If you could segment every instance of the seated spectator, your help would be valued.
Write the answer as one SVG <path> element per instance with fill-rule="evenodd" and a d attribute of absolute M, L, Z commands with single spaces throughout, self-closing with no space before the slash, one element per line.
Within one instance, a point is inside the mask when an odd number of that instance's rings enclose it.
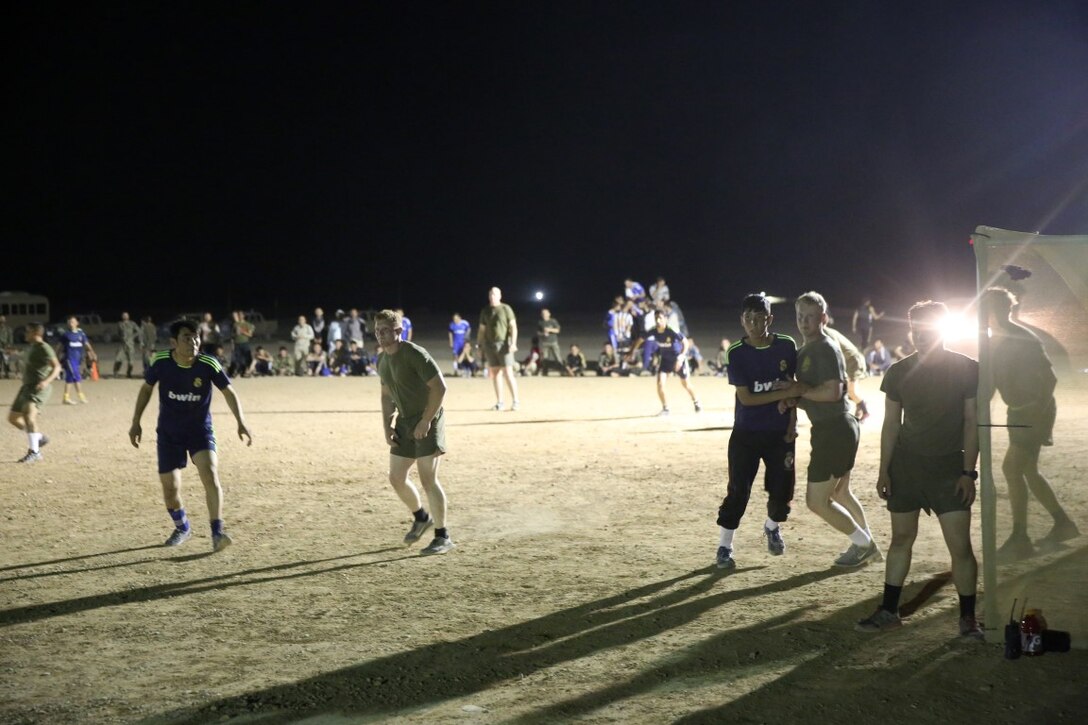
<path fill-rule="evenodd" d="M 259 376 L 269 376 L 273 375 L 273 358 L 269 352 L 262 346 L 257 346 L 250 368 L 250 373 Z"/>
<path fill-rule="evenodd" d="M 474 346 L 466 341 L 455 361 L 459 374 L 465 377 L 475 377 L 479 368 L 474 353 Z"/>
<path fill-rule="evenodd" d="M 866 357 L 870 374 L 874 376 L 879 376 L 886 372 L 893 362 L 892 356 L 889 350 L 883 345 L 882 340 L 876 339 Z"/>
<path fill-rule="evenodd" d="M 272 364 L 272 371 L 275 376 L 293 376 L 295 373 L 295 367 L 294 360 L 292 359 L 286 346 L 281 346 Z"/>
<path fill-rule="evenodd" d="M 333 344 L 332 348 L 332 352 L 329 356 L 329 364 L 332 374 L 339 376 L 346 376 L 350 374 L 351 370 L 351 360 L 349 348 L 345 347 L 342 339 L 336 339 Z"/>
<path fill-rule="evenodd" d="M 727 338 L 722 338 L 720 342 L 719 348 L 714 359 L 707 362 L 709 368 L 717 377 L 723 377 L 727 375 L 728 361 L 728 352 L 729 346 L 733 343 Z"/>
<path fill-rule="evenodd" d="M 894 348 L 893 352 L 893 356 L 896 361 L 901 360 L 913 354 L 916 350 L 911 340 L 908 336 L 902 343 Z"/>
<path fill-rule="evenodd" d="M 520 374 L 524 376 L 527 375 L 537 375 L 542 369 L 542 363 L 541 354 L 538 337 L 534 335 L 531 339 L 531 343 L 529 352 L 526 358 L 520 362 Z"/>
<path fill-rule="evenodd" d="M 567 376 L 584 376 L 587 365 L 585 357 L 582 353 L 578 345 L 572 344 L 570 347 L 570 351 L 566 358 L 566 362 L 565 371 Z"/>
<path fill-rule="evenodd" d="M 217 359 L 224 371 L 229 369 L 229 364 L 224 346 L 221 344 L 216 344 L 213 349 L 214 357 Z"/>
<path fill-rule="evenodd" d="M 323 349 L 320 341 L 316 341 L 311 344 L 310 351 L 305 355 L 306 374 L 309 376 L 327 376 L 331 374 L 328 365 L 328 358 L 327 354 Z"/>
<path fill-rule="evenodd" d="M 615 377 L 627 375 L 627 372 L 620 358 L 612 344 L 609 342 L 605 342 L 602 351 L 599 356 L 596 371 L 598 376 L 608 376 Z"/>
<path fill-rule="evenodd" d="M 348 347 L 349 375 L 354 376 L 366 376 L 376 373 L 372 360 L 364 348 L 354 341 L 350 341 Z"/>

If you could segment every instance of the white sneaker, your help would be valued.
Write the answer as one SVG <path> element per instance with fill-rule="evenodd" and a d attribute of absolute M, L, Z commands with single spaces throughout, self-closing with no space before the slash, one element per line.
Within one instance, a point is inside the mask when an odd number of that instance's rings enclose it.
<path fill-rule="evenodd" d="M 213 551 L 215 552 L 219 552 L 230 546 L 233 542 L 231 537 L 225 532 L 213 535 L 212 539 Z"/>

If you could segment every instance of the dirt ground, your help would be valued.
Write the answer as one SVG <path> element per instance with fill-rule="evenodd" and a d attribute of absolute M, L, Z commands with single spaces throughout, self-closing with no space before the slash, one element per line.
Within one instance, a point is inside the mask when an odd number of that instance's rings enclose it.
<path fill-rule="evenodd" d="M 145 445 L 133 450 L 126 437 L 138 381 L 106 380 L 88 384 L 89 405 L 62 407 L 57 389 L 43 424 L 52 440 L 40 465 L 0 463 L 0 723 L 405 722 L 850 722 L 1082 722 L 1088 711 L 1088 650 L 1006 661 L 999 644 L 958 641 L 947 555 L 935 519 L 923 520 L 904 599 L 907 627 L 881 636 L 856 633 L 851 624 L 874 608 L 883 580 L 882 564 L 844 572 L 829 565 L 847 542 L 803 506 L 803 472 L 782 558 L 769 556 L 760 537 L 766 497 L 757 489 L 736 541 L 737 570 L 725 576 L 713 566 L 716 510 L 725 487 L 726 444 L 732 422 L 732 389 L 720 377 L 694 379 L 705 411 L 695 415 L 675 380 L 669 387 L 673 416 L 659 419 L 652 379 L 564 379 L 522 378 L 522 411 L 495 413 L 489 380 L 450 379 L 447 405 L 449 454 L 441 467 L 456 550 L 426 558 L 400 544 L 410 518 L 386 482 L 377 379 L 245 379 L 235 381 L 255 437 L 251 449 L 240 444 L 221 396 L 215 405 L 231 549 L 213 556 L 199 481 L 190 467 L 183 492 L 197 534 L 179 550 L 160 546 L 170 531 L 155 472 L 153 401 L 144 417 Z M 1088 528 L 1080 453 L 1087 439 L 1088 386 L 1074 384 L 1062 406 L 1058 446 L 1044 454 L 1055 486 L 1085 532 Z M 1056 621 L 1047 601 L 1040 601 L 1053 627 L 1084 631 L 1086 540 L 1082 537 L 1008 575 L 1007 586 L 1066 593 L 1081 614 L 1079 622 Z M 874 416 L 864 424 L 855 485 L 879 543 L 887 546 L 889 519 L 873 493 L 883 404 L 876 379 L 862 382 Z M 26 440 L 9 427 L 0 444 L 0 458 L 12 462 L 24 452 Z M 797 469 L 808 464 L 808 430 L 802 425 Z M 17 383 L 0 380 L 0 399 L 12 401 Z"/>

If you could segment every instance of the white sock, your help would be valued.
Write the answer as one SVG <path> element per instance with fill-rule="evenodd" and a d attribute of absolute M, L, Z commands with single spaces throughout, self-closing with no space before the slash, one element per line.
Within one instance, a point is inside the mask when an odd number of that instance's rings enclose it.
<path fill-rule="evenodd" d="M 735 529 L 727 529 L 723 527 L 719 527 L 720 535 L 719 545 L 732 548 Z"/>
<path fill-rule="evenodd" d="M 852 544 L 859 546 L 868 546 L 872 540 L 871 535 L 860 528 L 856 528 L 854 532 L 848 536 Z"/>
<path fill-rule="evenodd" d="M 779 529 L 779 523 L 772 520 L 768 518 L 765 523 L 765 529 L 772 531 Z"/>
<path fill-rule="evenodd" d="M 39 452 L 40 448 L 40 441 L 42 437 L 42 434 L 37 432 L 28 433 L 29 447 L 32 452 Z"/>

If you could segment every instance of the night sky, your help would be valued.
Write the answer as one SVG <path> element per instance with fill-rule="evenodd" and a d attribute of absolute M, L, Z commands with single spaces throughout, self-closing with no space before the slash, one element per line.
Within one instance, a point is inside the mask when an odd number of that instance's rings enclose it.
<path fill-rule="evenodd" d="M 684 306 L 735 308 L 743 293 L 760 289 L 791 296 L 813 287 L 843 308 L 870 292 L 879 306 L 970 293 L 975 279 L 969 236 L 977 224 L 1054 234 L 1088 234 L 1088 2 L 1019 3 L 747 2 L 287 3 L 280 2 L 20 4 L 5 20 L 8 197 L 0 287 L 48 294 L 57 317 L 76 309 L 151 311 L 255 305 L 285 317 L 314 308 L 403 306 L 409 310 L 478 310 L 494 283 L 516 304 L 537 287 L 546 290 L 554 310 L 604 310 L 628 274 L 648 285 L 661 273 Z"/>

